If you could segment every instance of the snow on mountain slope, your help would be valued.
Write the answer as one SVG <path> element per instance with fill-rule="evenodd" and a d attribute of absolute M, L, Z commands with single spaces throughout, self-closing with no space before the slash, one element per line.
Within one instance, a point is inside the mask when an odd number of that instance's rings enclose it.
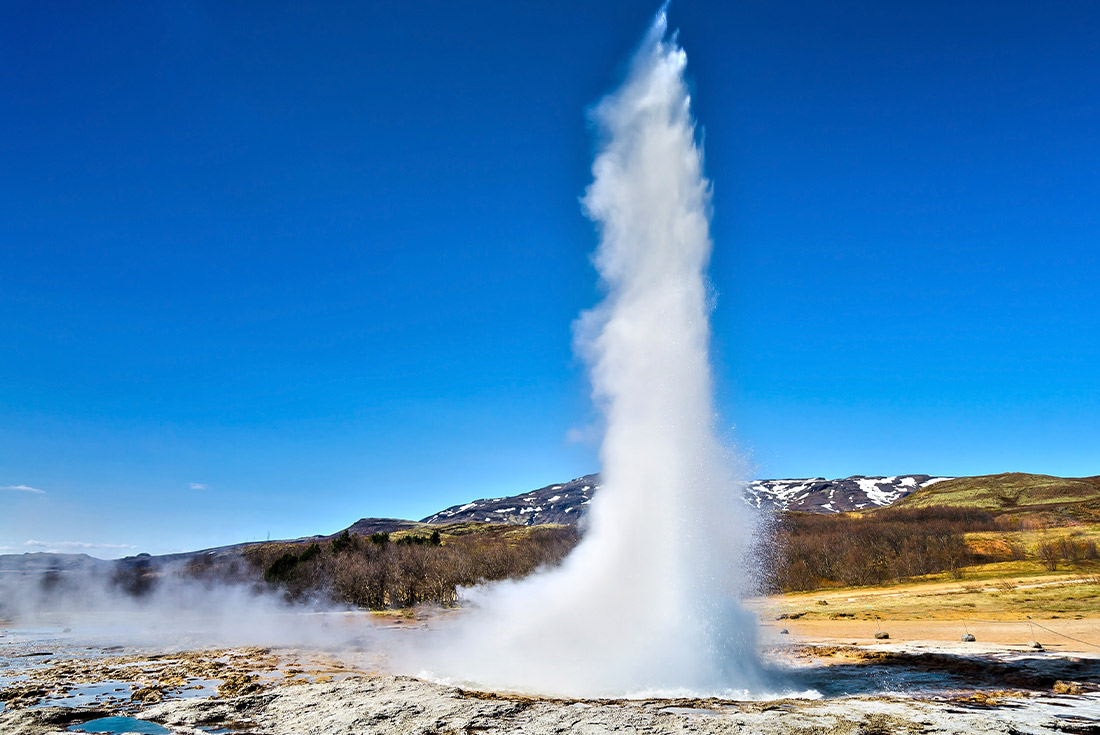
<path fill-rule="evenodd" d="M 745 502 L 760 509 L 829 513 L 857 510 L 888 505 L 920 488 L 948 478 L 925 475 L 906 475 L 886 477 L 869 477 L 857 476 L 834 480 L 821 478 L 799 479 L 755 480 L 745 488 Z M 599 486 L 600 475 L 594 474 L 515 496 L 477 500 L 451 507 L 423 519 L 424 523 L 486 522 L 531 525 L 551 523 L 572 524 L 584 513 L 586 505 Z"/>
<path fill-rule="evenodd" d="M 448 523 L 470 521 L 532 525 L 552 523 L 563 524 L 573 524 L 582 515 L 591 496 L 598 487 L 599 475 L 593 474 L 572 480 L 566 483 L 549 486 L 516 496 L 478 500 L 459 506 L 453 506 L 426 518 L 421 522 L 430 523 Z"/>
<path fill-rule="evenodd" d="M 924 475 L 878 477 L 853 476 L 848 478 L 829 480 L 822 478 L 801 479 L 757 480 L 750 483 L 746 490 L 746 501 L 758 508 L 823 513 L 845 512 L 889 505 L 919 489 L 949 478 Z"/>

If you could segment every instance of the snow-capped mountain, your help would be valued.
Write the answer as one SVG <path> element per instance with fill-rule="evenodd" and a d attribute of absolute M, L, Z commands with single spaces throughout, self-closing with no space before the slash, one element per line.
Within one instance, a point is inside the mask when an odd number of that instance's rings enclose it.
<path fill-rule="evenodd" d="M 552 523 L 561 524 L 574 524 L 584 512 L 586 506 L 599 484 L 599 474 L 593 474 L 572 480 L 566 483 L 549 486 L 516 496 L 478 500 L 462 505 L 448 508 L 424 519 L 423 523 L 449 523 L 471 521 L 532 525 Z"/>
<path fill-rule="evenodd" d="M 749 505 L 766 510 L 787 510 L 820 513 L 832 513 L 858 510 L 889 505 L 916 490 L 949 478 L 924 475 L 905 475 L 886 477 L 871 477 L 857 476 L 833 480 L 821 478 L 766 480 L 754 480 L 746 487 L 745 500 Z M 450 523 L 471 521 L 531 525 L 551 523 L 575 524 L 593 495 L 599 488 L 600 478 L 597 473 L 519 495 L 506 497 L 477 500 L 451 507 L 423 519 L 423 523 Z"/>
<path fill-rule="evenodd" d="M 746 502 L 761 509 L 785 510 L 820 513 L 831 513 L 860 510 L 889 505 L 919 489 L 949 478 L 924 475 L 906 475 L 902 476 L 876 477 L 854 476 L 842 479 L 828 480 L 824 478 L 765 480 L 757 480 L 750 483 L 746 489 Z"/>

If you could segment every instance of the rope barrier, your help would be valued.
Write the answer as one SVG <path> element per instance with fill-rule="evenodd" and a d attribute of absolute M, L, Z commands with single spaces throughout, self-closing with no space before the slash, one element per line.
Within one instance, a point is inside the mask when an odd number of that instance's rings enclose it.
<path fill-rule="evenodd" d="M 1029 618 L 1029 622 L 1033 625 L 1054 634 L 1094 648 L 1100 649 L 1100 645 L 1079 639 L 1069 635 L 1055 631 L 1034 621 Z"/>
<path fill-rule="evenodd" d="M 1039 623 L 1028 617 L 1027 620 L 989 620 L 969 618 L 964 621 L 964 628 L 966 622 L 973 623 L 1019 625 L 1028 624 L 1042 629 L 1048 632 L 1061 637 L 1099 649 L 1100 649 L 1100 644 L 1089 642 L 1049 628 Z"/>
<path fill-rule="evenodd" d="M 1025 616 L 1027 620 L 989 620 L 970 618 L 963 621 L 964 632 L 970 633 L 966 627 L 966 622 L 975 623 L 1016 625 L 1027 624 L 1036 627 L 1055 635 L 1093 648 L 1100 649 L 1100 644 L 1080 639 L 1052 629 L 1032 620 L 1030 616 Z M 875 615 L 876 634 L 881 631 L 881 616 Z M 1041 584 L 1062 584 L 1073 583 L 1072 579 L 1060 582 L 1049 582 Z M 872 602 L 866 602 L 866 607 L 870 610 L 872 606 Z M 1035 634 L 1031 631 L 1033 639 Z M 1082 582 L 1086 580 L 1076 580 Z"/>

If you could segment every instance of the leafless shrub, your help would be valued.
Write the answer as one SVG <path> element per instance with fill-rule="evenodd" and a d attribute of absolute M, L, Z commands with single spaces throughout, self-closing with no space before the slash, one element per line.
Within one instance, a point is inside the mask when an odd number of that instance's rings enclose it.
<path fill-rule="evenodd" d="M 1036 553 L 1045 568 L 1051 571 L 1056 571 L 1060 557 L 1060 546 L 1054 542 L 1045 540 L 1038 543 L 1036 549 Z"/>
<path fill-rule="evenodd" d="M 1021 543 L 1010 541 L 1006 543 L 1009 559 L 1015 561 L 1020 561 L 1026 559 L 1027 556 L 1025 547 Z"/>
<path fill-rule="evenodd" d="M 1058 546 L 1062 557 L 1068 564 L 1074 564 L 1077 562 L 1079 549 L 1077 541 L 1069 537 L 1063 537 L 1058 542 Z"/>

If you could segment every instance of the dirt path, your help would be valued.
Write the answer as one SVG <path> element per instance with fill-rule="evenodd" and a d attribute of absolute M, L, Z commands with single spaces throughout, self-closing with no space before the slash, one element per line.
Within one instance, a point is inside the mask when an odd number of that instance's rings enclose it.
<path fill-rule="evenodd" d="M 806 643 L 841 644 L 877 644 L 876 633 L 886 632 L 891 642 L 919 644 L 952 649 L 961 653 L 987 650 L 991 644 L 1030 652 L 1029 643 L 1037 640 L 1047 651 L 1091 655 L 1100 655 L 1100 646 L 1089 646 L 1079 641 L 1100 642 L 1100 618 L 1072 620 L 1038 620 L 1039 627 L 1024 621 L 1006 621 L 986 622 L 962 619 L 948 620 L 917 620 L 895 619 L 874 620 L 852 619 L 800 619 L 763 622 L 765 630 L 770 632 L 768 640 L 781 640 L 777 631 L 787 629 L 791 640 Z M 967 633 L 972 634 L 977 639 L 973 642 L 962 642 L 962 636 Z"/>

